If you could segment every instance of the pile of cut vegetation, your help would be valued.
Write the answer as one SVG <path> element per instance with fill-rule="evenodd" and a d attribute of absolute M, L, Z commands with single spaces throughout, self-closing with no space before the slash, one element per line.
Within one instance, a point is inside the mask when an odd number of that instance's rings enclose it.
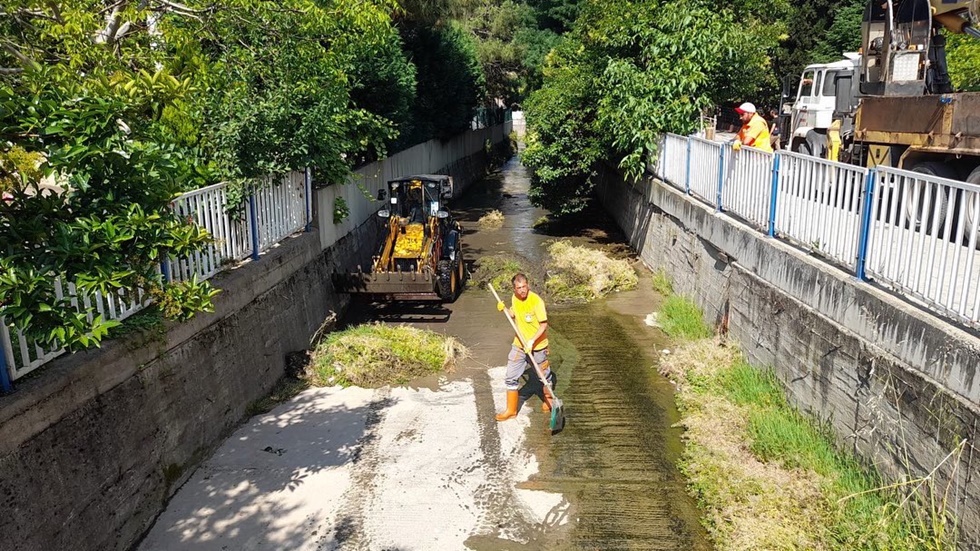
<path fill-rule="evenodd" d="M 500 210 L 492 210 L 483 216 L 478 220 L 478 224 L 481 229 L 488 230 L 497 229 L 503 226 L 504 216 Z"/>
<path fill-rule="evenodd" d="M 452 372 L 458 361 L 467 354 L 467 350 L 458 340 L 430 331 L 407 326 L 378 323 L 362 325 L 329 334 L 317 346 L 312 354 L 310 382 L 317 386 L 341 385 L 374 388 L 390 385 L 400 385 L 429 374 L 443 371 Z"/>
<path fill-rule="evenodd" d="M 556 241 L 547 248 L 551 259 L 545 286 L 553 301 L 589 301 L 600 298 L 614 292 L 629 290 L 635 288 L 639 280 L 628 260 L 611 258 L 606 252 L 582 246 L 576 246 L 567 241 Z"/>
<path fill-rule="evenodd" d="M 470 275 L 470 285 L 485 289 L 488 283 L 492 284 L 498 292 L 510 293 L 512 288 L 511 279 L 518 273 L 526 273 L 532 280 L 536 279 L 533 274 L 527 273 L 528 262 L 510 254 L 496 254 L 482 257 L 478 260 L 476 270 Z"/>

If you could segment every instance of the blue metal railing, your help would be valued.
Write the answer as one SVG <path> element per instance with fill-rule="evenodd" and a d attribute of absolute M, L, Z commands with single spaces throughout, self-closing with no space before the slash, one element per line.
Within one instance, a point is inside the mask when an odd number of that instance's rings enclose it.
<path fill-rule="evenodd" d="M 930 174 L 883 167 L 869 169 L 784 151 L 769 153 L 747 147 L 735 152 L 730 144 L 668 134 L 656 164 L 659 178 L 719 211 L 738 216 L 771 237 L 784 239 L 850 271 L 860 281 L 875 281 L 942 314 L 980 329 L 980 185 L 939 178 Z"/>

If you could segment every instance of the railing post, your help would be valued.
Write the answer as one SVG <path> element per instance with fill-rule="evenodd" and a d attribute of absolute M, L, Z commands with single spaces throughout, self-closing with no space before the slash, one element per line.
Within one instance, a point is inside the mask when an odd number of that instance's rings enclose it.
<path fill-rule="evenodd" d="M 867 280 L 866 273 L 866 262 L 870 233 L 873 197 L 876 170 L 869 170 L 866 178 L 863 209 L 858 248 L 858 257 L 856 263 L 856 277 L 863 281 Z"/>
<path fill-rule="evenodd" d="M 167 257 L 162 260 L 161 265 L 161 272 L 164 282 L 170 284 L 172 281 L 171 265 L 169 257 Z"/>
<path fill-rule="evenodd" d="M 719 164 L 718 179 L 716 203 L 716 212 L 722 212 L 722 198 L 724 182 L 725 168 L 725 146 L 721 145 L 719 148 Z"/>
<path fill-rule="evenodd" d="M 312 186 L 311 170 L 308 166 L 305 171 L 305 196 L 306 218 L 305 232 L 310 232 L 312 227 L 312 196 L 311 192 Z"/>
<path fill-rule="evenodd" d="M 777 151 L 773 157 L 773 163 L 771 177 L 771 190 L 768 229 L 767 235 L 770 237 L 775 237 L 776 222 L 777 204 L 779 176 L 781 155 Z"/>
<path fill-rule="evenodd" d="M 255 197 L 254 193 L 249 195 L 249 203 L 250 223 L 252 247 L 253 249 L 251 259 L 257 261 L 259 258 L 259 228 L 257 220 L 258 216 Z"/>
<path fill-rule="evenodd" d="M 664 134 L 661 142 L 662 144 L 661 150 L 658 157 L 660 168 L 658 176 L 662 181 L 667 182 L 667 164 L 668 134 Z"/>
<path fill-rule="evenodd" d="M 685 181 L 685 190 L 687 195 L 691 195 L 690 179 L 691 181 L 691 147 L 692 139 L 689 135 L 687 138 L 686 170 Z"/>
<path fill-rule="evenodd" d="M 8 369 L 7 358 L 7 351 L 3 343 L 0 343 L 0 394 L 7 394 L 12 392 L 13 388 Z"/>

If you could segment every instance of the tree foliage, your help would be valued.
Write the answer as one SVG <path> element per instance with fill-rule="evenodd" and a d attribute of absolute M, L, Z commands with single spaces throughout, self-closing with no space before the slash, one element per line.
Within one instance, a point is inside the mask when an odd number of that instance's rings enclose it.
<path fill-rule="evenodd" d="M 452 23 L 433 28 L 411 23 L 403 23 L 401 32 L 408 54 L 418 71 L 418 82 L 414 101 L 410 109 L 409 117 L 403 123 L 403 134 L 397 143 L 399 147 L 407 147 L 433 138 L 447 139 L 469 129 L 478 105 L 485 99 L 485 81 L 472 37 L 458 25 Z"/>
<path fill-rule="evenodd" d="M 980 64 L 980 40 L 965 34 L 948 34 L 947 57 L 950 75 L 955 89 L 962 91 L 980 91 L 980 72 L 976 71 Z"/>
<path fill-rule="evenodd" d="M 86 292 L 115 293 L 125 289 L 143 288 L 170 317 L 180 319 L 209 308 L 214 291 L 207 282 L 166 283 L 156 268 L 162 257 L 186 255 L 208 244 L 209 235 L 173 214 L 169 204 L 179 192 L 224 180 L 248 186 L 267 175 L 310 166 L 321 182 L 342 181 L 356 163 L 381 156 L 416 113 L 417 73 L 391 16 L 408 14 L 392 0 L 221 0 L 215 1 L 126 0 L 8 0 L 0 10 L 0 182 L 14 200 L 0 202 L 0 314 L 40 344 L 82 347 L 97 343 L 114 322 L 86 319 L 54 285 L 56 276 Z M 444 56 L 465 75 L 425 73 L 429 84 L 442 80 L 438 94 L 425 93 L 434 106 L 440 101 L 453 115 L 446 120 L 432 108 L 413 123 L 445 134 L 459 128 L 480 93 L 481 81 L 470 56 Z M 444 49 L 446 38 L 429 44 Z M 423 2 L 411 9 L 418 11 L 429 5 Z"/>
<path fill-rule="evenodd" d="M 861 22 L 866 3 L 865 0 L 846 0 L 836 6 L 832 21 L 828 30 L 824 35 L 817 37 L 809 63 L 830 62 L 841 60 L 844 52 L 855 52 L 860 48 L 861 40 Z"/>
<path fill-rule="evenodd" d="M 767 51 L 774 47 L 782 30 L 771 3 L 730 4 L 726 8 L 709 1 L 666 2 L 661 0 L 600 2 L 592 0 L 583 4 L 575 28 L 547 58 L 543 87 L 532 95 L 527 112 L 531 135 L 523 160 L 534 172 L 531 199 L 561 215 L 580 211 L 591 193 L 599 162 L 616 162 L 629 176 L 638 177 L 656 152 L 657 136 L 666 131 L 687 133 L 695 127 L 699 114 L 709 106 L 743 99 L 772 79 Z"/>

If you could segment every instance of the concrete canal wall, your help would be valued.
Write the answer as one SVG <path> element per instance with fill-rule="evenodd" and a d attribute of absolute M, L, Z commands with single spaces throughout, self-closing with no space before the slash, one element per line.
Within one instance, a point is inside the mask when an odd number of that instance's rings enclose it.
<path fill-rule="evenodd" d="M 320 228 L 288 238 L 256 262 L 249 262 L 216 277 L 213 282 L 222 291 L 215 299 L 215 312 L 153 332 L 107 342 L 100 349 L 64 356 L 18 383 L 14 394 L 0 397 L 0 546 L 6 551 L 129 550 L 152 524 L 167 500 L 204 458 L 248 415 L 250 405 L 267 394 L 284 372 L 287 353 L 304 350 L 323 321 L 345 310 L 348 298 L 333 291 L 328 274 L 369 259 L 382 226 L 365 205 L 352 205 L 352 216 L 359 216 L 340 236 L 332 224 L 332 202 L 340 185 L 319 190 Z M 440 172 L 454 175 L 458 192 L 484 174 L 490 158 L 484 141 L 505 139 L 510 130 L 497 127 L 464 137 L 474 144 L 462 157 L 434 150 L 454 146 L 418 147 L 406 158 L 364 169 L 383 178 L 403 166 L 418 172 Z M 351 197 L 364 197 L 359 190 Z"/>
<path fill-rule="evenodd" d="M 948 487 L 952 510 L 959 516 L 963 549 L 980 549 L 980 458 L 975 451 L 980 404 L 980 341 L 977 337 L 782 242 L 766 236 L 690 198 L 667 184 L 653 180 L 630 186 L 610 170 L 599 187 L 599 196 L 649 268 L 666 270 L 678 294 L 689 296 L 704 310 L 707 321 L 739 344 L 752 365 L 773 367 L 795 405 L 830 423 L 840 442 L 895 479 L 922 476 L 937 468 L 936 486 L 941 492 Z"/>

